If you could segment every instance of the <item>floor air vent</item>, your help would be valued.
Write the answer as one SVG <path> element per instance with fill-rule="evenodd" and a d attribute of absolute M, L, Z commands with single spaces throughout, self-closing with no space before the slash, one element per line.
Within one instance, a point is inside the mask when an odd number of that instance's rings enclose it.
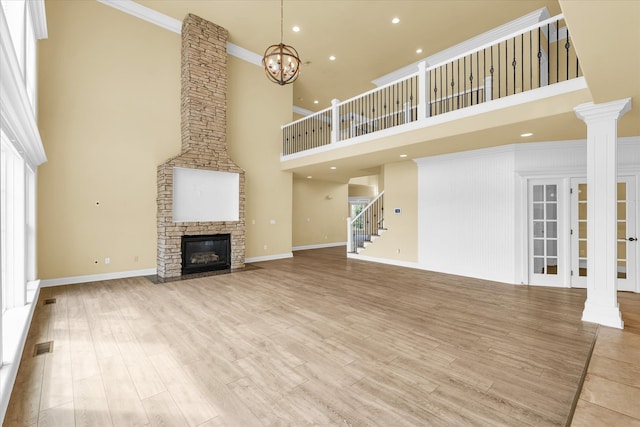
<path fill-rule="evenodd" d="M 56 298 L 49 298 L 44 300 L 44 304 L 43 305 L 55 304 L 56 302 Z"/>
<path fill-rule="evenodd" d="M 53 351 L 53 341 L 49 341 L 47 342 L 39 343 L 34 346 L 34 350 L 33 357 L 38 356 L 43 354 L 50 353 Z"/>

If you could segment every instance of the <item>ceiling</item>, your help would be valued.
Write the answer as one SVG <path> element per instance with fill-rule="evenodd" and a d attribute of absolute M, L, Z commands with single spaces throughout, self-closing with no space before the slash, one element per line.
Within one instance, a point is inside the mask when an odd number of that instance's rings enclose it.
<path fill-rule="evenodd" d="M 640 12 L 640 1 L 614 0 L 601 1 L 585 0 L 374 0 L 286 0 L 284 4 L 284 42 L 297 48 L 303 62 L 302 73 L 293 88 L 293 105 L 313 112 L 329 107 L 332 99 L 344 100 L 374 88 L 373 80 L 543 7 L 547 8 L 551 16 L 564 12 L 593 101 L 599 103 L 632 96 L 634 108 L 619 121 L 618 135 L 624 136 L 640 135 Z M 141 4 L 180 20 L 189 12 L 229 29 L 229 41 L 262 56 L 267 46 L 280 41 L 280 1 L 273 0 L 135 0 Z M 534 132 L 536 141 L 586 138 L 586 126 L 571 113 L 557 117 L 545 117 L 497 127 L 489 131 L 494 146 L 518 142 L 519 133 Z M 292 171 L 298 176 L 314 175 L 321 179 L 342 180 L 373 170 L 377 165 L 399 160 L 395 151 L 387 158 L 372 158 L 371 162 L 341 161 L 342 173 L 328 172 L 323 174 L 317 169 L 326 165 L 303 167 Z M 459 135 L 453 135 L 450 145 L 444 137 L 439 146 L 455 146 Z M 430 154 L 423 149 L 414 154 L 439 155 L 439 150 Z M 397 25 L 391 22 L 394 16 L 401 20 Z M 297 33 L 291 29 L 295 25 L 301 28 Z M 336 57 L 335 61 L 328 60 L 332 54 Z"/>
<path fill-rule="evenodd" d="M 331 0 L 285 0 L 284 5 L 284 42 L 297 49 L 303 63 L 300 77 L 294 84 L 294 105 L 314 112 L 329 107 L 332 99 L 345 100 L 375 87 L 370 81 L 543 7 L 547 7 L 552 17 L 561 12 L 557 0 L 494 0 L 488 1 L 466 0 L 377 0 L 373 1 Z M 183 0 L 177 1 L 155 0 L 136 0 L 141 4 L 180 20 L 188 13 L 194 13 L 229 30 L 229 41 L 262 56 L 267 46 L 280 42 L 280 0 Z M 399 24 L 391 24 L 394 17 L 400 18 Z M 291 29 L 296 24 L 301 30 L 296 33 Z M 423 50 L 420 55 L 415 52 L 419 47 Z M 335 61 L 328 60 L 331 55 L 336 57 Z"/>

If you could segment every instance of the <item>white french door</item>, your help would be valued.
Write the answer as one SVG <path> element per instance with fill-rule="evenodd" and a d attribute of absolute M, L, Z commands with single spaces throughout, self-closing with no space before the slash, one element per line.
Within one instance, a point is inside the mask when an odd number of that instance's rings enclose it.
<path fill-rule="evenodd" d="M 638 250 L 636 189 L 635 177 L 619 177 L 617 187 L 617 270 L 618 290 L 638 292 L 637 274 Z M 586 287 L 586 279 L 588 274 L 587 261 L 587 184 L 585 178 L 573 178 L 571 184 L 571 287 Z"/>
<path fill-rule="evenodd" d="M 567 267 L 563 257 L 565 241 L 564 223 L 562 213 L 564 209 L 564 197 L 559 193 L 563 187 L 562 180 L 530 180 L 528 184 L 528 239 L 529 285 L 563 286 L 565 272 Z"/>

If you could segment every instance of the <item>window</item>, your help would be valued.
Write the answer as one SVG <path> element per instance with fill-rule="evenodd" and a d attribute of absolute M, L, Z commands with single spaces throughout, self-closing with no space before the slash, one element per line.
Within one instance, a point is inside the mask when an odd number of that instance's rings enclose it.
<path fill-rule="evenodd" d="M 36 120 L 37 79 L 36 48 L 37 40 L 47 36 L 44 0 L 0 0 L 0 43 L 3 74 L 0 80 L 1 103 L 0 154 L 0 410 L 6 404 L 17 368 L 22 349 L 20 343 L 27 331 L 29 306 L 28 281 L 35 279 L 35 171 L 46 159 Z"/>
<path fill-rule="evenodd" d="M 23 0 L 2 0 L 1 3 L 7 22 L 14 52 L 15 52 L 20 68 L 24 74 L 25 64 L 25 40 L 26 2 Z"/>
<path fill-rule="evenodd" d="M 26 301 L 25 252 L 25 204 L 26 200 L 25 171 L 25 162 L 10 144 L 6 135 L 0 131 L 1 154 L 2 171 L 0 176 L 1 198 L 0 202 L 1 242 L 1 261 L 0 265 L 2 276 L 2 313 L 11 308 L 23 306 Z"/>

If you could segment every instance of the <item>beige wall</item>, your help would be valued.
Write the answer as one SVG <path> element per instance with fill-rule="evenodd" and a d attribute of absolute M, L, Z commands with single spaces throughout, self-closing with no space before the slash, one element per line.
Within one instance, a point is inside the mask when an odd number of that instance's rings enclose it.
<path fill-rule="evenodd" d="M 282 137 L 280 125 L 290 121 L 292 104 L 292 87 L 278 85 L 269 81 L 261 68 L 234 57 L 229 57 L 229 93 L 227 118 L 228 124 L 228 136 L 230 157 L 242 168 L 246 171 L 246 258 L 252 258 L 273 255 L 287 254 L 291 253 L 292 233 L 292 173 L 280 171 L 280 154 L 282 150 Z"/>
<path fill-rule="evenodd" d="M 349 197 L 369 197 L 371 198 L 376 197 L 380 190 L 378 190 L 379 184 L 379 175 L 370 175 L 367 176 L 352 178 L 349 181 Z"/>
<path fill-rule="evenodd" d="M 417 188 L 418 184 L 416 164 L 412 161 L 406 161 L 388 164 L 383 167 L 385 222 L 386 231 L 360 254 L 362 255 L 393 260 L 417 262 Z M 401 208 L 401 214 L 394 214 L 394 208 Z"/>
<path fill-rule="evenodd" d="M 44 279 L 156 268 L 156 171 L 159 164 L 180 152 L 180 36 L 94 1 L 56 1 L 46 1 L 49 38 L 39 44 L 39 123 L 48 161 L 38 169 L 38 277 Z M 291 175 L 279 170 L 280 135 L 278 126 L 291 118 L 291 88 L 282 88 L 267 81 L 259 67 L 232 58 L 229 62 L 228 139 L 231 156 L 246 172 L 247 199 L 246 212 L 247 226 L 246 257 L 252 257 L 291 252 Z M 112 259 L 109 265 L 104 264 L 105 257 Z"/>
<path fill-rule="evenodd" d="M 348 184 L 348 195 L 351 199 L 351 197 L 364 197 L 373 198 L 377 195 L 376 192 L 376 187 L 372 186 L 363 185 L 355 184 Z"/>
<path fill-rule="evenodd" d="M 294 179 L 293 184 L 293 247 L 347 242 L 346 219 L 348 215 L 348 185 L 344 184 L 324 181 L 304 179 Z"/>

